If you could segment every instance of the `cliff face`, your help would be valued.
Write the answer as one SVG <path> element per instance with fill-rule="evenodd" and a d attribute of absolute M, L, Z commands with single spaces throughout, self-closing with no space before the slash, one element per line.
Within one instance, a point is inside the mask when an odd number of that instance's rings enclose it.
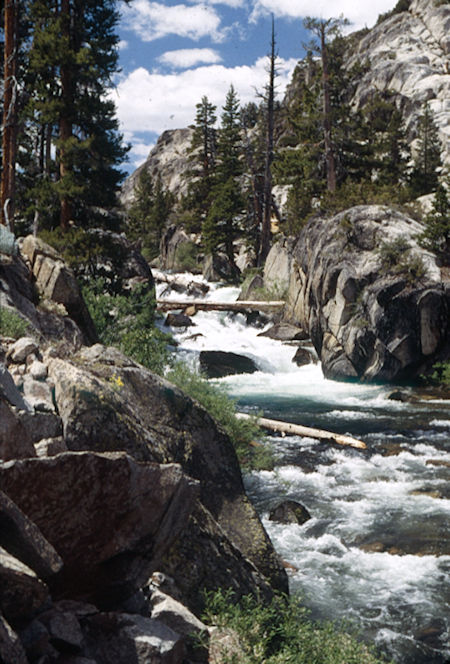
<path fill-rule="evenodd" d="M 288 321 L 300 325 L 311 337 L 327 377 L 346 380 L 389 381 L 410 380 L 427 371 L 438 361 L 447 359 L 450 354 L 450 283 L 441 280 L 441 274 L 433 256 L 417 245 L 416 237 L 423 229 L 419 223 L 384 206 L 358 206 L 330 218 L 314 217 L 304 228 L 295 245 L 282 241 L 270 251 L 265 272 L 265 281 L 270 287 L 283 272 L 282 264 L 289 265 L 288 298 L 285 316 Z M 387 243 L 392 252 L 389 261 L 382 255 Z"/>
<path fill-rule="evenodd" d="M 172 130 L 167 130 L 159 137 L 155 146 L 151 151 L 146 161 L 134 172 L 125 181 L 122 188 L 121 201 L 127 207 L 132 203 L 134 196 L 134 190 L 142 171 L 147 170 L 154 177 L 160 176 L 166 189 L 174 194 L 177 199 L 186 193 L 188 180 L 185 178 L 186 172 L 189 168 L 189 153 L 192 137 L 192 129 L 187 128 Z"/>
<path fill-rule="evenodd" d="M 372 29 L 357 43 L 348 60 L 348 67 L 359 61 L 369 63 L 369 70 L 362 77 L 357 86 L 353 101 L 354 105 L 359 108 L 367 101 L 369 95 L 375 90 L 393 92 L 404 115 L 406 126 L 411 137 L 415 137 L 418 116 L 423 112 L 424 104 L 428 102 L 440 134 L 443 150 L 443 160 L 450 163 L 450 5 L 440 4 L 432 0 L 413 0 L 408 11 L 400 13 L 388 18 Z"/>

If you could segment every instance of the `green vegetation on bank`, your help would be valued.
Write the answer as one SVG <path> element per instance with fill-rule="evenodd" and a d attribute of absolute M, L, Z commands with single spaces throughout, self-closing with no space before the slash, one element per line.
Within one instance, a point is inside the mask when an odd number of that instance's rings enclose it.
<path fill-rule="evenodd" d="M 17 339 L 30 333 L 30 326 L 28 322 L 12 309 L 0 305 L 0 335 Z"/>
<path fill-rule="evenodd" d="M 213 384 L 205 378 L 188 367 L 185 363 L 176 362 L 165 376 L 191 397 L 198 401 L 223 428 L 230 438 L 235 448 L 241 467 L 245 469 L 273 469 L 273 456 L 270 448 L 267 443 L 261 442 L 262 434 L 261 430 L 253 420 L 241 420 L 236 417 L 236 404 L 229 396 L 224 387 L 219 384 Z"/>
<path fill-rule="evenodd" d="M 387 664 L 385 660 L 376 655 L 373 648 L 361 643 L 343 627 L 342 628 L 330 622 L 314 622 L 309 619 L 307 609 L 302 606 L 298 598 L 275 597 L 270 604 L 260 602 L 252 596 L 243 597 L 239 602 L 235 601 L 231 592 L 218 591 L 207 595 L 206 608 L 203 618 L 205 622 L 235 633 L 237 639 L 230 638 L 220 661 L 230 664 L 307 664 Z"/>

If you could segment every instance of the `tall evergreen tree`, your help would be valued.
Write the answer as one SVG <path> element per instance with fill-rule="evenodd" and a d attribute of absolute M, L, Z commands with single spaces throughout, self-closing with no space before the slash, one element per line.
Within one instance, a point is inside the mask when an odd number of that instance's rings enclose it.
<path fill-rule="evenodd" d="M 243 155 L 240 106 L 235 89 L 232 85 L 227 94 L 221 117 L 221 125 L 218 132 L 217 145 L 217 163 L 215 173 L 215 183 L 212 189 L 212 203 L 203 225 L 202 234 L 206 250 L 210 253 L 215 253 L 219 244 L 224 243 L 226 253 L 231 265 L 236 269 L 234 258 L 233 244 L 236 234 L 236 223 L 238 216 L 242 215 L 245 205 L 241 190 L 241 185 L 239 179 L 243 171 L 242 159 Z"/>
<path fill-rule="evenodd" d="M 272 195 L 272 164 L 274 160 L 274 135 L 275 113 L 275 88 L 276 66 L 276 48 L 274 18 L 272 13 L 271 44 L 269 58 L 269 68 L 268 66 L 269 80 L 265 92 L 266 126 L 265 162 L 264 171 L 263 214 L 258 259 L 258 265 L 263 265 L 270 249 L 271 231 Z"/>
<path fill-rule="evenodd" d="M 434 196 L 432 209 L 429 214 L 424 218 L 426 228 L 423 234 L 419 238 L 423 246 L 435 252 L 441 259 L 445 265 L 450 265 L 450 177 L 447 177 L 446 181 L 439 183 Z"/>
<path fill-rule="evenodd" d="M 18 31 L 18 22 L 19 2 L 15 0 L 6 0 L 4 8 L 4 47 L 3 64 L 4 68 L 3 85 L 2 143 L 2 163 L 0 200 L 1 208 L 0 215 L 1 223 L 13 226 L 15 191 L 15 173 L 17 142 L 17 66 L 19 46 Z"/>
<path fill-rule="evenodd" d="M 336 188 L 336 159 L 335 148 L 333 144 L 333 121 L 331 105 L 330 74 L 330 62 L 328 41 L 332 38 L 340 35 L 341 27 L 349 23 L 342 17 L 338 18 L 322 19 L 307 17 L 304 21 L 305 28 L 311 31 L 315 36 L 317 40 L 311 42 L 310 46 L 312 50 L 318 53 L 321 59 L 322 69 L 322 85 L 323 107 L 322 123 L 324 142 L 324 150 L 326 165 L 327 185 L 328 191 L 334 192 Z"/>
<path fill-rule="evenodd" d="M 174 204 L 174 198 L 172 194 L 165 190 L 160 175 L 154 181 L 148 170 L 143 169 L 139 177 L 135 191 L 135 199 L 129 211 L 129 220 L 128 231 L 131 238 L 139 241 L 147 258 L 152 259 L 158 255 L 159 245 L 164 227 L 168 219 Z"/>
<path fill-rule="evenodd" d="M 115 28 L 118 21 L 117 0 L 28 0 L 27 13 L 31 27 L 27 73 L 24 82 L 24 95 L 27 101 L 22 120 L 21 141 L 34 146 L 35 159 L 21 165 L 21 203 L 27 216 L 33 215 L 48 226 L 53 226 L 58 218 L 61 228 L 66 229 L 70 220 L 83 224 L 89 223 L 93 206 L 110 207 L 116 203 L 116 194 L 123 175 L 119 168 L 128 150 L 123 146 L 113 103 L 107 99 L 107 92 L 111 85 L 111 77 L 117 70 L 118 55 Z M 35 184 L 30 188 L 30 179 Z"/>
<path fill-rule="evenodd" d="M 411 175 L 411 187 L 413 195 L 418 196 L 430 193 L 436 190 L 438 183 L 439 174 L 438 169 L 442 166 L 441 155 L 441 146 L 438 134 L 438 130 L 431 111 L 428 104 L 426 104 L 423 112 L 418 121 L 418 146 L 413 169 Z"/>
<path fill-rule="evenodd" d="M 182 207 L 187 215 L 187 223 L 192 230 L 198 231 L 207 215 L 211 202 L 211 193 L 214 182 L 214 175 L 217 151 L 216 108 L 204 95 L 201 100 L 196 106 L 196 114 L 194 128 L 190 150 L 192 167 L 188 173 L 190 180 L 187 194 L 183 201 Z"/>

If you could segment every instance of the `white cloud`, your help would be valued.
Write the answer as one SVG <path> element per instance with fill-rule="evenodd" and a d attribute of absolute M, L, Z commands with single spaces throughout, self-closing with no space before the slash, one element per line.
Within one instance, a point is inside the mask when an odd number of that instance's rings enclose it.
<path fill-rule="evenodd" d="M 143 41 L 148 42 L 170 35 L 198 40 L 203 37 L 208 37 L 217 42 L 222 41 L 224 36 L 220 28 L 221 19 L 215 10 L 205 4 L 198 4 L 191 6 L 180 4 L 169 6 L 147 0 L 134 0 L 134 2 L 122 8 L 124 23 L 126 28 L 135 32 Z"/>
<path fill-rule="evenodd" d="M 195 66 L 199 64 L 216 64 L 222 61 L 222 59 L 219 53 L 213 49 L 207 48 L 201 49 L 183 49 L 168 51 L 158 57 L 158 61 L 178 69 L 184 69 Z"/>
<path fill-rule="evenodd" d="M 324 18 L 338 17 L 341 13 L 352 23 L 351 30 L 372 26 L 376 21 L 378 15 L 393 8 L 396 0 L 373 0 L 369 2 L 355 2 L 355 0 L 255 0 L 251 20 L 255 21 L 262 15 L 273 13 L 275 17 L 298 18 L 309 16 Z"/>
<path fill-rule="evenodd" d="M 129 42 L 125 40 L 120 40 L 118 44 L 118 49 L 121 51 L 126 50 L 129 46 Z"/>
<path fill-rule="evenodd" d="M 145 162 L 150 152 L 153 148 L 155 144 L 154 142 L 151 143 L 145 142 L 138 138 L 131 132 L 124 132 L 124 143 L 129 142 L 132 146 L 128 154 L 129 162 L 133 170 L 139 167 L 143 163 Z"/>
<path fill-rule="evenodd" d="M 232 8 L 238 8 L 246 6 L 246 0 L 203 0 L 203 4 L 214 5 L 225 5 Z M 199 0 L 188 0 L 192 3 L 197 3 Z"/>
<path fill-rule="evenodd" d="M 149 71 L 141 67 L 135 70 L 121 81 L 113 95 L 122 130 L 127 137 L 139 132 L 154 132 L 158 134 L 167 129 L 185 127 L 193 123 L 196 111 L 195 106 L 206 95 L 210 102 L 216 105 L 219 117 L 229 87 L 233 83 L 242 104 L 256 99 L 256 90 L 262 91 L 268 79 L 267 68 L 267 57 L 259 58 L 251 67 L 246 65 L 229 68 L 217 64 L 165 75 Z M 279 58 L 277 89 L 280 99 L 290 79 L 297 60 L 291 59 L 285 61 Z"/>

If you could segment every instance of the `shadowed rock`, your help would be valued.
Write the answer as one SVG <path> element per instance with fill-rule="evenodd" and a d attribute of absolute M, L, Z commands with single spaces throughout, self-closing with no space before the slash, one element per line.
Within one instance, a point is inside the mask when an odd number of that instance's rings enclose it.
<path fill-rule="evenodd" d="M 52 458 L 11 462 L 0 467 L 0 481 L 4 490 L 37 526 L 63 559 L 64 568 L 49 581 L 54 597 L 65 596 L 87 599 L 106 606 L 132 594 L 156 568 L 162 555 L 185 526 L 197 493 L 195 482 L 183 474 L 178 465 L 139 464 L 125 453 L 105 454 L 84 453 L 64 453 Z"/>
<path fill-rule="evenodd" d="M 253 373 L 259 370 L 252 358 L 230 352 L 218 351 L 201 351 L 199 358 L 201 368 L 208 378 L 217 378 L 229 375 L 248 373 Z"/>

